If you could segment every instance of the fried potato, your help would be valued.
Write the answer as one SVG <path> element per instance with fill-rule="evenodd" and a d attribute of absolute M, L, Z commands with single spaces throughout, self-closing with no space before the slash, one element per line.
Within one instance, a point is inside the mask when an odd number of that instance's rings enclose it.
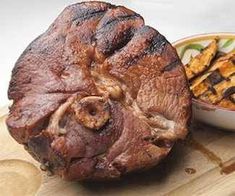
<path fill-rule="evenodd" d="M 218 105 L 225 108 L 229 108 L 233 110 L 235 110 L 235 106 L 234 102 L 230 101 L 232 100 L 226 99 L 222 99 L 224 100 L 220 100 L 222 101 L 218 103 Z"/>
<path fill-rule="evenodd" d="M 207 69 L 210 65 L 211 62 L 215 55 L 218 48 L 217 44 L 218 40 L 219 39 L 214 39 L 207 47 L 203 49 L 201 53 L 200 53 L 190 60 L 190 62 L 186 65 L 185 66 L 186 74 L 189 80 L 197 76 Z"/>
<path fill-rule="evenodd" d="M 218 40 L 214 39 L 202 52 L 190 60 L 190 61 L 185 67 L 187 76 L 190 82 L 190 88 L 194 96 L 195 97 L 200 99 L 206 102 L 214 104 L 223 107 L 235 110 L 235 50 L 232 51 L 226 54 L 219 51 L 217 46 Z M 218 58 L 216 54 L 220 54 Z"/>
<path fill-rule="evenodd" d="M 201 100 L 215 104 L 219 103 L 223 98 L 227 97 L 225 94 L 226 90 L 231 89 L 229 88 L 235 87 L 235 75 L 231 75 L 233 76 L 228 77 L 228 79 L 224 80 L 221 82 L 215 85 L 210 87 L 208 91 L 207 91 L 198 97 L 201 99 Z"/>
<path fill-rule="evenodd" d="M 216 60 L 209 70 L 204 74 L 201 76 L 199 76 L 192 81 L 190 88 L 196 98 L 204 93 L 215 85 L 222 81 L 227 79 L 227 78 L 233 74 L 235 74 L 235 67 L 234 63 L 235 59 L 235 51 L 233 51 L 220 58 Z"/>

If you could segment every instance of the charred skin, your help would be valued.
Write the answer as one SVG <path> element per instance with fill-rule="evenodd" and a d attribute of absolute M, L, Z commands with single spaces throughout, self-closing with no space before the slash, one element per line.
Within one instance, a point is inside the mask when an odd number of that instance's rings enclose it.
<path fill-rule="evenodd" d="M 12 73 L 8 94 L 13 101 L 7 121 L 8 129 L 17 142 L 23 144 L 32 156 L 43 164 L 42 168 L 50 171 L 66 179 L 73 180 L 104 179 L 117 178 L 129 172 L 154 166 L 169 153 L 175 141 L 186 137 L 191 108 L 190 95 L 183 67 L 174 49 L 166 39 L 154 29 L 144 25 L 143 17 L 124 7 L 100 2 L 85 2 L 69 6 L 63 11 L 46 32 L 33 41 L 26 49 L 17 61 Z"/>

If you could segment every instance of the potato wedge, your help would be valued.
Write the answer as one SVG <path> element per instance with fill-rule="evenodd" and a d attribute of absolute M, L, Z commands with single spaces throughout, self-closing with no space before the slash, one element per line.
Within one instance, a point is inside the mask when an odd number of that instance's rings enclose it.
<path fill-rule="evenodd" d="M 235 74 L 235 64 L 234 66 L 235 58 L 235 51 L 233 51 L 220 58 L 216 60 L 209 70 L 204 74 L 202 76 L 198 76 L 197 78 L 192 81 L 190 88 L 193 93 L 195 97 L 197 97 L 201 95 L 212 88 L 213 88 L 213 86 L 224 80 L 225 80 L 230 76 L 234 74 Z"/>
<path fill-rule="evenodd" d="M 221 82 L 215 85 L 210 87 L 208 91 L 207 91 L 198 97 L 201 99 L 201 100 L 215 104 L 219 103 L 221 100 L 225 98 L 225 92 L 229 89 L 233 87 L 235 87 L 235 75 L 231 75 L 233 76 L 228 77 L 228 79 L 224 80 Z"/>
<path fill-rule="evenodd" d="M 207 69 L 210 65 L 211 62 L 215 55 L 218 48 L 217 44 L 218 40 L 219 39 L 214 39 L 209 45 L 202 50 L 202 52 L 197 55 L 193 58 L 191 59 L 189 63 L 185 65 L 186 74 L 189 80 L 197 76 Z"/>
<path fill-rule="evenodd" d="M 218 104 L 218 105 L 222 107 L 232 109 L 230 110 L 235 110 L 235 106 L 234 102 L 230 101 L 232 100 L 226 99 L 221 100 Z"/>

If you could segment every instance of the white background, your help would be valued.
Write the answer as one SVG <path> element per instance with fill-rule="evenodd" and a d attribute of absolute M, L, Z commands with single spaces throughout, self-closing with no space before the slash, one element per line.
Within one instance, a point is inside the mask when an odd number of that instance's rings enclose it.
<path fill-rule="evenodd" d="M 151 25 L 167 37 L 168 40 L 172 42 L 184 37 L 199 33 L 218 32 L 235 32 L 235 0 L 196 0 L 192 1 L 188 0 L 112 0 L 106 1 L 116 4 L 120 4 L 134 10 L 142 15 L 145 19 L 146 24 Z M 63 9 L 65 6 L 79 1 L 67 0 L 0 0 L 0 107 L 8 104 L 7 93 L 8 84 L 13 66 L 19 56 L 30 42 L 40 34 L 45 31 L 50 24 Z"/>

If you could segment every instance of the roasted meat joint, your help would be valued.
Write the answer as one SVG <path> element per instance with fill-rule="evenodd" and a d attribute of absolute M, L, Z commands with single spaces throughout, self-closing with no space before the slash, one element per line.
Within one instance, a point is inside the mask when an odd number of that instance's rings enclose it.
<path fill-rule="evenodd" d="M 187 127 L 191 112 L 191 106 L 190 93 L 184 69 L 180 60 L 175 50 L 167 40 L 157 31 L 151 27 L 145 25 L 142 16 L 122 6 L 116 6 L 102 2 L 84 2 L 68 6 L 64 10 L 46 31 L 32 42 L 18 59 L 13 70 L 8 93 L 9 98 L 13 101 L 7 121 L 9 132 L 16 141 L 25 146 L 26 150 L 37 160 L 42 163 L 42 168 L 69 180 L 93 180 L 117 178 L 127 173 L 152 167 L 158 164 L 169 152 L 177 140 L 184 139 L 187 133 Z"/>

